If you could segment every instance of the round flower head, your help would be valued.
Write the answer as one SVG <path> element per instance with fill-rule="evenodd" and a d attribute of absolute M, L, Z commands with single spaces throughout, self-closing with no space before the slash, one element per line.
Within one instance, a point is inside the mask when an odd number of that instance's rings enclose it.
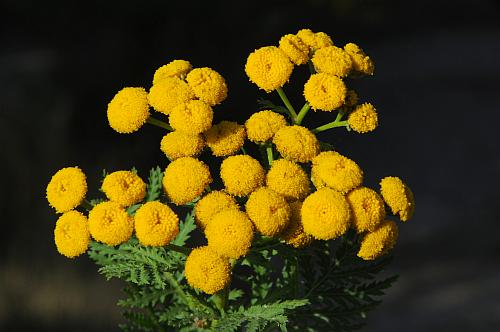
<path fill-rule="evenodd" d="M 269 110 L 265 110 L 253 114 L 245 123 L 248 139 L 255 143 L 263 143 L 273 138 L 276 132 L 287 125 L 285 118 L 280 114 Z"/>
<path fill-rule="evenodd" d="M 199 100 L 193 100 L 186 103 L 183 103 L 175 107 L 170 113 L 169 122 L 173 129 L 194 135 L 199 134 L 207 130 L 212 126 L 213 112 L 211 106 Z"/>
<path fill-rule="evenodd" d="M 166 78 L 171 77 L 176 77 L 182 79 L 184 79 L 191 70 L 192 66 L 188 61 L 184 60 L 174 60 L 169 63 L 158 68 L 154 74 L 153 85 L 157 84 L 160 81 Z"/>
<path fill-rule="evenodd" d="M 169 115 L 174 108 L 179 105 L 187 102 L 195 98 L 195 96 L 188 84 L 178 77 L 166 77 L 157 81 L 150 89 L 148 96 L 149 104 L 157 111 Z"/>
<path fill-rule="evenodd" d="M 352 62 L 350 56 L 343 50 L 335 46 L 330 46 L 319 49 L 315 52 L 313 57 L 312 62 L 316 71 L 320 73 L 322 72 L 338 76 L 339 77 L 344 77 L 348 75 L 352 67 Z"/>
<path fill-rule="evenodd" d="M 301 65 L 307 63 L 309 60 L 309 47 L 305 44 L 303 42 L 298 36 L 291 34 L 287 34 L 280 39 L 279 44 L 279 49 L 285 53 L 292 62 L 297 65 Z"/>
<path fill-rule="evenodd" d="M 185 276 L 189 285 L 202 291 L 208 294 L 213 294 L 225 288 L 230 282 L 231 276 L 231 272 L 229 260 L 218 255 L 212 248 L 206 246 L 193 249 L 186 260 L 185 267 Z"/>
<path fill-rule="evenodd" d="M 208 246 L 210 247 L 220 255 L 226 257 L 236 259 L 247 254 L 251 246 L 253 238 L 253 226 L 247 214 L 237 209 L 226 209 L 214 215 L 205 230 L 205 234 L 208 241 Z"/>
<path fill-rule="evenodd" d="M 212 181 L 211 175 L 207 165 L 195 158 L 189 157 L 182 157 L 171 162 L 167 167 L 164 173 L 163 180 L 163 187 L 168 199 L 177 205 L 182 205 L 190 202 L 202 194 L 204 190 Z"/>
<path fill-rule="evenodd" d="M 366 133 L 372 131 L 377 127 L 378 123 L 378 117 L 375 109 L 373 105 L 369 103 L 365 103 L 360 105 L 359 105 L 349 114 L 348 119 L 348 123 L 351 129 L 359 133 Z"/>
<path fill-rule="evenodd" d="M 251 82 L 255 83 L 259 88 L 264 90 L 268 93 L 283 86 L 288 81 L 293 69 L 293 65 L 292 63 L 284 52 L 275 46 L 267 46 L 256 50 L 248 56 L 245 67 L 245 71 Z"/>
<path fill-rule="evenodd" d="M 195 220 L 198 226 L 203 230 L 205 229 L 207 225 L 211 222 L 212 217 L 219 212 L 228 209 L 240 209 L 234 198 L 230 195 L 224 192 L 220 191 L 211 191 L 197 202 L 195 208 Z"/>
<path fill-rule="evenodd" d="M 205 137 L 206 143 L 214 155 L 219 157 L 226 156 L 236 153 L 244 145 L 244 141 L 246 137 L 245 127 L 235 122 L 227 121 L 223 121 L 215 125 L 205 132 Z"/>
<path fill-rule="evenodd" d="M 369 75 L 373 75 L 374 71 L 374 64 L 370 57 L 366 55 L 360 47 L 353 43 L 349 43 L 344 46 L 344 50 L 348 53 L 351 58 L 353 65 L 353 69 L 358 72 Z"/>
<path fill-rule="evenodd" d="M 136 236 L 141 244 L 147 246 L 164 246 L 171 242 L 176 237 L 179 232 L 179 220 L 177 215 L 166 205 L 158 201 L 152 201 L 144 204 L 137 210 L 134 216 L 135 228 Z"/>
<path fill-rule="evenodd" d="M 186 80 L 189 85 L 199 99 L 212 106 L 219 104 L 227 98 L 228 89 L 224 79 L 218 72 L 210 68 L 205 67 L 203 68 L 195 68 L 187 75 Z"/>
<path fill-rule="evenodd" d="M 305 44 L 313 51 L 321 49 L 325 47 L 332 46 L 333 44 L 332 40 L 330 36 L 323 32 L 314 33 L 309 29 L 303 29 L 298 31 L 297 35 L 303 42 Z"/>
<path fill-rule="evenodd" d="M 258 232 L 265 236 L 276 236 L 282 232 L 288 225 L 291 213 L 289 204 L 286 201 L 284 197 L 269 188 L 262 187 L 251 193 L 246 204 L 246 211 Z"/>
<path fill-rule="evenodd" d="M 281 155 L 286 159 L 299 162 L 308 162 L 318 154 L 320 150 L 319 142 L 314 134 L 306 128 L 301 126 L 294 125 L 284 127 L 277 131 L 273 139 L 273 142 L 276 146 L 276 148 Z"/>
<path fill-rule="evenodd" d="M 346 193 L 362 184 L 363 178 L 363 173 L 360 167 L 353 161 L 334 151 L 326 151 L 321 153 L 312 160 L 312 173 L 314 174 L 315 184 L 318 182 L 334 189 L 342 193 Z"/>
<path fill-rule="evenodd" d="M 304 96 L 306 100 L 311 106 L 313 110 L 333 111 L 344 104 L 346 97 L 347 89 L 343 81 L 339 77 L 326 73 L 317 73 L 310 76 L 309 80 L 304 84 Z"/>
<path fill-rule="evenodd" d="M 353 219 L 353 223 L 354 227 L 359 234 L 367 231 L 372 231 L 383 222 L 386 216 L 385 207 L 383 200 L 374 190 L 364 187 L 361 187 L 351 190 L 346 197 L 351 208 Z"/>
<path fill-rule="evenodd" d="M 286 229 L 280 234 L 280 238 L 290 245 L 296 248 L 302 248 L 308 246 L 313 240 L 312 236 L 304 232 L 301 217 L 301 212 L 302 202 L 296 201 L 297 202 L 290 203 L 291 215 L 289 223 Z"/>
<path fill-rule="evenodd" d="M 194 135 L 179 131 L 173 131 L 164 136 L 161 141 L 160 148 L 165 154 L 169 159 L 174 160 L 183 157 L 191 157 L 199 155 L 202 151 L 204 147 L 205 143 L 201 135 Z"/>
<path fill-rule="evenodd" d="M 107 201 L 98 204 L 90 211 L 88 220 L 90 233 L 94 239 L 107 245 L 112 246 L 118 245 L 128 241 L 132 235 L 133 231 L 133 218 L 129 216 L 122 206 L 115 202 L 111 201 Z"/>
<path fill-rule="evenodd" d="M 58 213 L 66 212 L 75 208 L 83 201 L 87 192 L 87 187 L 86 176 L 79 167 L 67 167 L 56 172 L 52 177 L 46 189 L 46 196 L 50 206 L 54 207 Z"/>
<path fill-rule="evenodd" d="M 109 124 L 114 130 L 120 133 L 131 133 L 137 131 L 146 121 L 150 115 L 149 111 L 148 94 L 143 88 L 133 87 L 126 87 L 116 94 L 108 105 L 107 110 L 107 116 Z"/>
<path fill-rule="evenodd" d="M 265 178 L 265 171 L 259 162 L 255 159 L 248 155 L 235 155 L 227 158 L 221 163 L 220 174 L 226 190 L 230 194 L 238 196 L 245 196 L 264 184 Z"/>
<path fill-rule="evenodd" d="M 106 176 L 103 180 L 101 188 L 109 200 L 116 202 L 125 207 L 130 206 L 143 200 L 146 194 L 146 185 L 142 179 L 136 174 L 130 171 L 116 171 Z"/>
<path fill-rule="evenodd" d="M 343 195 L 333 189 L 327 188 L 322 188 L 307 197 L 304 201 L 301 210 L 302 224 L 305 232 L 317 239 L 324 240 L 334 239 L 344 234 L 349 228 L 351 221 L 351 213 L 349 205 Z"/>
<path fill-rule="evenodd" d="M 310 187 L 309 178 L 305 171 L 297 164 L 291 161 L 284 159 L 279 159 L 274 161 L 271 168 L 267 174 L 266 179 L 266 185 L 271 189 L 282 195 L 289 200 L 295 200 L 304 198 L 308 193 L 309 195 Z"/>
<path fill-rule="evenodd" d="M 65 213 L 57 219 L 54 235 L 55 244 L 59 253 L 69 258 L 74 258 L 86 252 L 90 242 L 90 236 L 87 218 L 81 213 L 73 210 Z"/>
<path fill-rule="evenodd" d="M 398 234 L 398 230 L 397 226 L 392 220 L 387 220 L 382 224 L 377 229 L 372 232 L 368 233 L 363 237 L 359 251 L 357 256 L 365 260 L 373 260 L 385 254 L 394 247 L 397 240 Z"/>
<path fill-rule="evenodd" d="M 412 218 L 414 212 L 415 206 L 415 202 L 413 194 L 409 187 L 398 177 L 386 177 L 381 180 L 380 184 L 381 188 L 381 193 L 384 200 L 391 210 L 394 215 L 399 215 L 400 221 L 406 221 Z"/>

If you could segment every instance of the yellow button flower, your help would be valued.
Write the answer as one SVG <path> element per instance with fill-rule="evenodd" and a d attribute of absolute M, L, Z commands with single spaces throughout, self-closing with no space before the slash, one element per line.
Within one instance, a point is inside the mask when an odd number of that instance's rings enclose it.
<path fill-rule="evenodd" d="M 321 32 L 315 33 L 309 29 L 303 29 L 297 32 L 297 36 L 313 51 L 321 49 L 325 47 L 332 46 L 333 44 L 331 37 L 325 33 Z"/>
<path fill-rule="evenodd" d="M 252 114 L 251 117 L 245 123 L 248 139 L 255 143 L 264 143 L 269 140 L 271 140 L 277 131 L 287 125 L 285 118 L 280 114 L 269 110 L 265 110 Z"/>
<path fill-rule="evenodd" d="M 280 234 L 280 238 L 290 245 L 296 248 L 303 248 L 309 245 L 313 240 L 312 236 L 304 232 L 301 217 L 301 212 L 302 202 L 296 201 L 297 202 L 290 203 L 291 215 L 289 223 L 286 229 Z"/>
<path fill-rule="evenodd" d="M 54 207 L 58 213 L 66 212 L 75 208 L 83 201 L 87 192 L 87 187 L 86 176 L 79 167 L 68 167 L 60 170 L 53 175 L 46 189 L 46 196 L 50 206 Z"/>
<path fill-rule="evenodd" d="M 305 127 L 295 125 L 293 126 L 286 126 L 277 131 L 273 139 L 273 142 L 276 146 L 276 148 L 281 155 L 286 159 L 299 162 L 308 162 L 318 154 L 320 150 L 319 142 L 314 134 Z"/>
<path fill-rule="evenodd" d="M 387 220 L 382 224 L 377 229 L 372 232 L 366 234 L 362 239 L 360 249 L 357 256 L 365 260 L 373 260 L 385 254 L 394 247 L 397 240 L 398 234 L 398 230 L 397 226 L 392 220 Z"/>
<path fill-rule="evenodd" d="M 256 50 L 248 56 L 245 67 L 245 71 L 251 82 L 255 83 L 259 88 L 264 90 L 268 93 L 283 86 L 288 81 L 293 69 L 293 65 L 285 53 L 275 46 L 267 46 Z"/>
<path fill-rule="evenodd" d="M 149 246 L 164 246 L 171 242 L 179 233 L 179 219 L 172 209 L 158 201 L 153 201 L 146 203 L 139 208 L 134 215 L 135 231 L 137 238 L 142 245 Z"/>
<path fill-rule="evenodd" d="M 311 106 L 313 110 L 333 111 L 344 104 L 346 98 L 347 90 L 344 82 L 339 77 L 326 73 L 317 73 L 310 76 L 309 80 L 304 84 L 304 96 L 306 100 Z"/>
<path fill-rule="evenodd" d="M 309 60 L 309 47 L 305 44 L 303 42 L 298 36 L 291 34 L 287 34 L 280 39 L 279 44 L 279 49 L 283 51 L 294 64 L 299 65 L 306 64 Z"/>
<path fill-rule="evenodd" d="M 166 78 L 171 77 L 176 77 L 182 79 L 184 79 L 188 73 L 192 70 L 192 65 L 188 61 L 184 60 L 174 60 L 169 63 L 160 67 L 155 71 L 153 81 L 153 85 L 157 84 L 160 81 Z"/>
<path fill-rule="evenodd" d="M 190 202 L 202 194 L 206 187 L 212 182 L 212 178 L 208 166 L 195 158 L 189 157 L 182 157 L 171 162 L 167 167 L 164 173 L 163 180 L 163 187 L 168 199 L 177 205 L 182 205 Z"/>
<path fill-rule="evenodd" d="M 130 206 L 143 200 L 146 194 L 146 185 L 142 179 L 136 174 L 130 171 L 117 171 L 107 175 L 103 180 L 101 188 L 109 200 L 114 201 L 125 207 Z"/>
<path fill-rule="evenodd" d="M 369 75 L 373 75 L 374 71 L 374 64 L 371 58 L 365 54 L 363 50 L 357 45 L 353 43 L 349 43 L 344 46 L 344 50 L 350 55 L 353 65 L 354 70 L 360 73 Z"/>
<path fill-rule="evenodd" d="M 205 230 L 205 234 L 208 241 L 208 246 L 220 255 L 226 257 L 236 259 L 247 254 L 251 246 L 253 238 L 253 226 L 247 214 L 237 209 L 226 209 L 214 215 Z"/>
<path fill-rule="evenodd" d="M 317 72 L 322 72 L 334 75 L 340 77 L 344 77 L 348 75 L 351 70 L 353 63 L 352 65 L 351 56 L 342 49 L 335 46 L 330 46 L 319 49 L 315 52 L 312 58 L 312 62 Z"/>
<path fill-rule="evenodd" d="M 221 165 L 220 174 L 226 190 L 230 194 L 238 196 L 245 196 L 264 184 L 265 178 L 265 172 L 259 161 L 248 155 L 237 155 L 226 158 Z"/>
<path fill-rule="evenodd" d="M 186 103 L 179 104 L 170 112 L 169 121 L 170 125 L 176 130 L 194 135 L 202 133 L 209 129 L 212 125 L 213 115 L 213 110 L 209 105 L 199 100 L 193 100 Z"/>
<path fill-rule="evenodd" d="M 166 77 L 154 83 L 150 90 L 148 96 L 149 104 L 157 111 L 169 115 L 176 106 L 187 102 L 195 98 L 194 93 L 187 83 L 177 77 Z"/>
<path fill-rule="evenodd" d="M 195 68 L 187 75 L 186 80 L 189 85 L 199 99 L 212 106 L 219 104 L 227 98 L 228 89 L 225 80 L 218 72 L 210 68 L 205 67 L 203 68 Z"/>
<path fill-rule="evenodd" d="M 81 213 L 73 210 L 65 213 L 57 219 L 54 235 L 55 244 L 59 253 L 69 258 L 73 258 L 79 256 L 87 251 L 90 241 L 90 236 L 87 218 Z"/>
<path fill-rule="evenodd" d="M 238 209 L 239 207 L 234 198 L 230 195 L 224 192 L 220 191 L 211 191 L 197 202 L 195 208 L 195 219 L 197 224 L 200 229 L 204 230 L 211 221 L 212 217 L 219 212 L 223 210 L 230 209 Z"/>
<path fill-rule="evenodd" d="M 133 219 L 127 213 L 122 206 L 115 202 L 108 201 L 97 204 L 89 213 L 89 227 L 90 233 L 94 239 L 107 245 L 112 246 L 118 245 L 128 241 L 132 235 L 133 231 Z"/>
<path fill-rule="evenodd" d="M 351 129 L 359 133 L 365 133 L 373 131 L 378 125 L 378 118 L 377 113 L 373 105 L 369 103 L 366 103 L 359 105 L 349 114 L 348 119 L 348 123 Z"/>
<path fill-rule="evenodd" d="M 205 143 L 201 135 L 194 135 L 179 131 L 173 131 L 164 136 L 161 141 L 160 146 L 161 151 L 165 153 L 165 154 L 169 159 L 174 160 L 183 157 L 195 157 L 201 153 L 205 145 Z"/>
<path fill-rule="evenodd" d="M 382 199 L 374 190 L 364 187 L 361 187 L 351 190 L 346 197 L 351 208 L 353 219 L 353 223 L 354 227 L 359 234 L 367 231 L 374 231 L 384 220 L 386 216 L 384 201 Z"/>
<path fill-rule="evenodd" d="M 301 210 L 302 224 L 305 232 L 317 239 L 324 240 L 334 239 L 344 234 L 349 228 L 351 221 L 351 213 L 349 205 L 343 195 L 332 189 L 325 187 L 311 194 L 304 201 Z"/>
<path fill-rule="evenodd" d="M 381 180 L 380 184 L 381 188 L 381 193 L 384 200 L 390 208 L 394 215 L 399 215 L 400 221 L 406 221 L 412 218 L 414 213 L 415 206 L 415 202 L 413 194 L 409 187 L 398 177 L 386 177 Z"/>
<path fill-rule="evenodd" d="M 284 197 L 269 188 L 262 187 L 251 193 L 246 204 L 246 211 L 258 232 L 265 236 L 277 236 L 287 227 L 289 222 L 291 213 L 290 208 Z"/>
<path fill-rule="evenodd" d="M 231 272 L 229 260 L 218 255 L 212 248 L 206 246 L 193 249 L 186 260 L 185 267 L 185 276 L 187 281 L 190 286 L 199 289 L 208 294 L 213 294 L 223 289 L 230 284 L 231 276 Z"/>
<path fill-rule="evenodd" d="M 204 134 L 206 143 L 214 155 L 219 157 L 231 155 L 237 152 L 244 144 L 246 134 L 244 126 L 235 122 L 227 121 L 221 121 L 221 122 L 213 126 Z"/>
<path fill-rule="evenodd" d="M 312 173 L 315 179 L 315 185 L 319 182 L 320 184 L 324 184 L 342 193 L 346 193 L 351 190 L 361 185 L 363 181 L 363 173 L 360 167 L 352 160 L 334 151 L 326 151 L 320 153 L 317 157 L 312 160 Z"/>
<path fill-rule="evenodd" d="M 137 131 L 146 121 L 150 115 L 149 111 L 148 94 L 143 88 L 133 87 L 126 87 L 116 94 L 108 105 L 107 110 L 107 116 L 109 124 L 114 130 L 120 133 L 131 133 Z"/>
<path fill-rule="evenodd" d="M 266 185 L 271 189 L 284 196 L 288 200 L 294 200 L 303 199 L 310 191 L 310 185 L 309 178 L 305 171 L 297 164 L 291 161 L 284 159 L 279 159 L 274 161 L 271 168 L 267 174 L 266 179 Z"/>

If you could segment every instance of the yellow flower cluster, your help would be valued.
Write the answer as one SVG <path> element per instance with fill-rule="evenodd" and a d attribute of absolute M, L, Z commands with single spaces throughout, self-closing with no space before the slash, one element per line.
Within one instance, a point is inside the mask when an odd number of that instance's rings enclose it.
<path fill-rule="evenodd" d="M 285 119 L 282 115 L 269 110 L 265 110 L 263 111 L 257 112 L 251 115 L 249 119 L 245 123 L 246 130 L 247 134 L 249 140 L 255 143 L 264 143 L 272 139 L 278 130 L 279 130 L 287 125 L 287 123 Z"/>
<path fill-rule="evenodd" d="M 266 179 L 266 185 L 271 189 L 282 195 L 289 200 L 299 200 L 304 198 L 310 191 L 310 185 L 309 178 L 305 171 L 301 167 L 301 166 L 291 161 L 284 159 L 280 159 L 275 161 L 274 161 L 271 168 L 267 174 Z"/>
<path fill-rule="evenodd" d="M 267 46 L 256 50 L 249 55 L 245 67 L 245 71 L 251 82 L 255 83 L 260 89 L 262 89 L 268 93 L 281 87 L 288 81 L 293 69 L 293 64 L 287 56 L 281 49 L 274 46 Z"/>
<path fill-rule="evenodd" d="M 90 240 L 90 235 L 88 221 L 86 217 L 80 212 L 72 210 L 61 215 L 57 221 L 54 233 L 54 239 L 58 252 L 69 258 L 74 258 L 86 252 L 88 248 Z"/>
<path fill-rule="evenodd" d="M 415 207 L 415 203 L 413 194 L 409 187 L 398 177 L 387 177 L 382 179 L 380 183 L 381 189 L 381 193 L 384 200 L 390 208 L 394 215 L 398 215 L 402 221 L 406 221 L 413 217 Z"/>
<path fill-rule="evenodd" d="M 116 202 L 125 207 L 130 206 L 143 200 L 146 194 L 146 185 L 138 175 L 130 171 L 116 171 L 106 176 L 103 181 L 101 189 L 106 195 L 109 200 Z"/>
<path fill-rule="evenodd" d="M 315 186 L 320 187 L 327 186 L 340 192 L 345 193 L 349 192 L 352 189 L 360 186 L 363 181 L 363 173 L 360 167 L 352 160 L 334 151 L 326 151 L 321 153 L 312 160 L 312 175 Z"/>
<path fill-rule="evenodd" d="M 214 215 L 224 210 L 229 209 L 238 209 L 239 207 L 234 198 L 230 195 L 224 192 L 220 191 L 212 191 L 206 195 L 196 203 L 195 212 L 196 222 L 199 227 L 204 230 L 211 220 Z"/>
<path fill-rule="evenodd" d="M 377 127 L 378 123 L 378 117 L 375 109 L 373 105 L 369 103 L 365 103 L 358 106 L 349 114 L 348 119 L 348 123 L 351 129 L 357 132 L 362 133 L 366 133 L 372 131 Z"/>
<path fill-rule="evenodd" d="M 131 133 L 137 131 L 145 123 L 149 116 L 148 93 L 142 88 L 126 87 L 116 94 L 108 105 L 107 114 L 109 125 L 116 131 L 120 133 Z"/>
<path fill-rule="evenodd" d="M 161 141 L 160 146 L 161 151 L 165 153 L 165 154 L 169 159 L 174 160 L 183 157 L 195 157 L 199 155 L 202 151 L 205 145 L 205 143 L 201 135 L 191 134 L 180 131 L 173 131 L 164 136 Z"/>
<path fill-rule="evenodd" d="M 86 176 L 79 167 L 68 167 L 60 170 L 57 173 L 53 175 L 46 189 L 46 196 L 50 205 L 55 208 L 58 213 L 61 213 L 69 211 L 80 205 L 85 198 L 87 191 L 87 187 Z"/>
<path fill-rule="evenodd" d="M 311 76 L 304 86 L 304 96 L 311 106 L 313 110 L 333 111 L 344 104 L 346 97 L 347 89 L 343 81 L 339 77 L 325 73 L 319 73 L 311 75 Z"/>
<path fill-rule="evenodd" d="M 188 61 L 184 60 L 174 60 L 169 63 L 158 68 L 154 74 L 153 81 L 153 85 L 157 84 L 157 83 L 165 78 L 172 77 L 177 77 L 181 79 L 185 79 L 186 75 L 192 70 L 192 65 Z"/>
<path fill-rule="evenodd" d="M 146 246 L 164 246 L 173 240 L 177 235 L 179 231 L 179 219 L 169 206 L 157 201 L 152 201 L 144 204 L 137 210 L 134 217 L 135 227 L 135 233 L 140 243 Z"/>
<path fill-rule="evenodd" d="M 213 294 L 225 288 L 230 283 L 231 277 L 231 270 L 229 260 L 216 253 L 211 247 L 206 246 L 193 249 L 186 260 L 185 267 L 185 276 L 188 283 L 193 287 L 199 289 L 208 294 Z"/>
<path fill-rule="evenodd" d="M 269 188 L 261 187 L 250 194 L 246 204 L 246 210 L 257 231 L 266 236 L 277 236 L 287 227 L 289 222 L 291 213 L 289 204 L 286 202 L 285 198 Z"/>
<path fill-rule="evenodd" d="M 280 238 L 288 244 L 296 248 L 302 248 L 307 246 L 313 241 L 313 237 L 305 232 L 303 227 L 301 214 L 302 202 L 300 201 L 296 201 L 289 204 L 291 213 L 289 223 L 286 229 L 280 234 Z"/>
<path fill-rule="evenodd" d="M 320 149 L 319 141 L 314 134 L 305 127 L 295 125 L 293 126 L 286 126 L 278 130 L 274 136 L 273 141 L 278 151 L 284 158 L 298 162 L 307 162 L 311 160 L 319 153 Z"/>
<path fill-rule="evenodd" d="M 227 158 L 221 163 L 220 176 L 224 184 L 226 192 L 236 196 L 246 196 L 259 187 L 264 186 L 265 176 L 265 171 L 260 162 L 248 155 L 235 155 Z"/>
<path fill-rule="evenodd" d="M 223 121 L 211 127 L 205 134 L 206 145 L 212 150 L 213 155 L 219 157 L 231 155 L 237 152 L 244 144 L 246 136 L 245 127 L 235 122 L 227 121 Z"/>
<path fill-rule="evenodd" d="M 358 255 L 361 258 L 365 260 L 372 260 L 385 254 L 391 249 L 393 248 L 397 240 L 398 234 L 398 229 L 396 224 L 392 220 L 387 220 L 376 229 L 372 232 L 368 233 L 363 237 Z"/>

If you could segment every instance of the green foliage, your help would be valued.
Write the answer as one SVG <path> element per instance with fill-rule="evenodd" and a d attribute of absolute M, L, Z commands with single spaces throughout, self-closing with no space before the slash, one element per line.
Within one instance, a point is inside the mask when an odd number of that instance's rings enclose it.
<path fill-rule="evenodd" d="M 276 105 L 269 100 L 268 100 L 260 98 L 257 100 L 258 104 L 259 110 L 270 110 L 279 113 L 283 114 L 288 115 L 289 113 L 286 107 L 280 105 Z"/>

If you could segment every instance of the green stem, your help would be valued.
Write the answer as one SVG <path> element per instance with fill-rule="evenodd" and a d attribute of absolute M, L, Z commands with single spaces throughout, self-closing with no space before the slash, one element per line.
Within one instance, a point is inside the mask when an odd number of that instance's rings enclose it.
<path fill-rule="evenodd" d="M 330 129 L 338 127 L 345 127 L 348 125 L 348 121 L 335 121 L 328 123 L 319 127 L 315 128 L 311 130 L 313 133 L 317 133 Z"/>
<path fill-rule="evenodd" d="M 80 204 L 80 206 L 87 210 L 88 211 L 92 210 L 94 206 L 93 204 L 88 201 L 89 200 L 84 199 Z"/>
<path fill-rule="evenodd" d="M 310 109 L 310 105 L 307 101 L 303 106 L 299 112 L 299 113 L 296 118 L 295 123 L 295 124 L 300 125 L 302 121 Z"/>
<path fill-rule="evenodd" d="M 191 249 L 181 246 L 180 246 L 173 244 L 168 244 L 166 247 L 166 249 L 170 249 L 171 250 L 182 254 L 188 256 L 191 251 Z"/>
<path fill-rule="evenodd" d="M 266 148 L 267 156 L 269 167 L 271 167 L 274 159 L 273 154 L 273 148 L 271 144 L 269 144 Z"/>
<path fill-rule="evenodd" d="M 241 152 L 244 154 L 248 154 L 245 148 L 243 147 L 241 147 Z"/>
<path fill-rule="evenodd" d="M 293 122 L 295 122 L 296 117 L 297 119 L 297 114 L 295 110 L 291 104 L 284 91 L 281 87 L 276 89 L 279 95 L 286 107 L 289 112 Z"/>
<path fill-rule="evenodd" d="M 152 117 L 151 115 L 146 121 L 148 123 L 164 129 L 171 131 L 173 131 L 173 129 L 170 125 L 165 122 Z"/>

